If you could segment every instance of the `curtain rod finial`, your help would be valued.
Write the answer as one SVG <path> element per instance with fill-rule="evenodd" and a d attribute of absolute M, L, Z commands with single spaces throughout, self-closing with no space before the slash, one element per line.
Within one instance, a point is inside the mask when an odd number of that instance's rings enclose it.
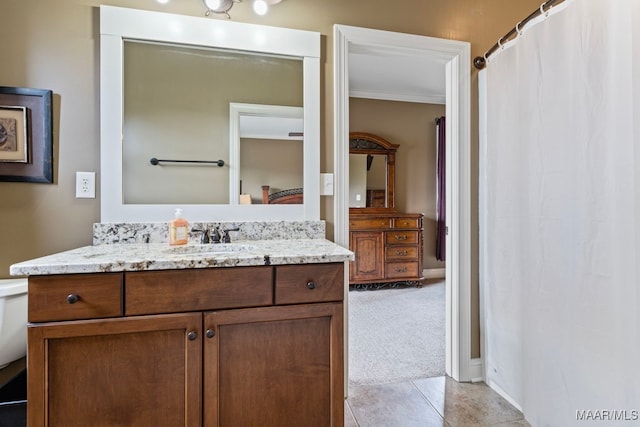
<path fill-rule="evenodd" d="M 484 69 L 486 66 L 486 60 L 484 57 L 480 56 L 479 56 L 475 58 L 474 57 L 473 63 L 475 67 L 479 70 Z"/>

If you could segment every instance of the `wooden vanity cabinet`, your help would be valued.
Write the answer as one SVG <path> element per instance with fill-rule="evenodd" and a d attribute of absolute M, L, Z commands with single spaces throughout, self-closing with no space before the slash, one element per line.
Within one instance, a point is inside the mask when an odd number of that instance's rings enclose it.
<path fill-rule="evenodd" d="M 44 276 L 31 276 L 29 281 L 28 376 L 28 426 L 259 426 L 303 425 L 308 426 L 342 426 L 344 413 L 343 321 L 344 263 L 247 267 Z M 105 318 L 91 318 L 92 306 L 99 303 L 93 296 L 95 287 L 107 286 L 118 296 L 105 305 L 120 311 Z M 36 309 L 47 304 L 55 308 L 50 314 L 52 320 L 43 319 Z M 105 313 L 106 307 L 100 307 L 96 313 Z M 143 303 L 145 293 L 149 303 Z M 173 282 L 173 296 L 169 291 Z"/>

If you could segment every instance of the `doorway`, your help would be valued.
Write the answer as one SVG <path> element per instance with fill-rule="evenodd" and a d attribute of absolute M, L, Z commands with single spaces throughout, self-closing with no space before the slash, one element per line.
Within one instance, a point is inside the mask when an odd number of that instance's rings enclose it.
<path fill-rule="evenodd" d="M 349 247 L 348 228 L 349 196 L 348 180 L 349 172 L 348 158 L 349 108 L 349 53 L 355 49 L 366 47 L 374 47 L 392 54 L 401 52 L 416 58 L 431 58 L 442 63 L 445 70 L 446 131 L 448 136 L 446 188 L 448 233 L 446 243 L 446 374 L 458 381 L 469 381 L 482 377 L 481 363 L 472 363 L 471 357 L 470 292 L 470 141 L 470 44 L 464 42 L 334 24 L 334 176 L 335 187 L 334 200 L 335 242 L 345 247 Z"/>

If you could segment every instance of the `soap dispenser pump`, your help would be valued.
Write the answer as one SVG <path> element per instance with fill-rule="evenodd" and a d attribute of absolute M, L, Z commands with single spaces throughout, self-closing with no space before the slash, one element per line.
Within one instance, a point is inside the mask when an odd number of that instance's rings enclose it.
<path fill-rule="evenodd" d="M 169 226 L 169 241 L 170 245 L 182 245 L 188 243 L 188 221 L 182 217 L 182 209 L 176 208 L 174 215 L 174 219 L 170 221 Z"/>

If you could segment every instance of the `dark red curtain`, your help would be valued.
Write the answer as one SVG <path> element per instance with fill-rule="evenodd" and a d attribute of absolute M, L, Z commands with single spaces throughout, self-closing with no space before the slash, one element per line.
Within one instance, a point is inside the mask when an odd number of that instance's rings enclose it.
<path fill-rule="evenodd" d="M 445 116 L 436 119 L 437 131 L 437 166 L 436 170 L 437 176 L 437 212 L 436 251 L 436 259 L 440 261 L 445 261 L 446 247 L 446 156 L 445 158 L 446 149 Z"/>

